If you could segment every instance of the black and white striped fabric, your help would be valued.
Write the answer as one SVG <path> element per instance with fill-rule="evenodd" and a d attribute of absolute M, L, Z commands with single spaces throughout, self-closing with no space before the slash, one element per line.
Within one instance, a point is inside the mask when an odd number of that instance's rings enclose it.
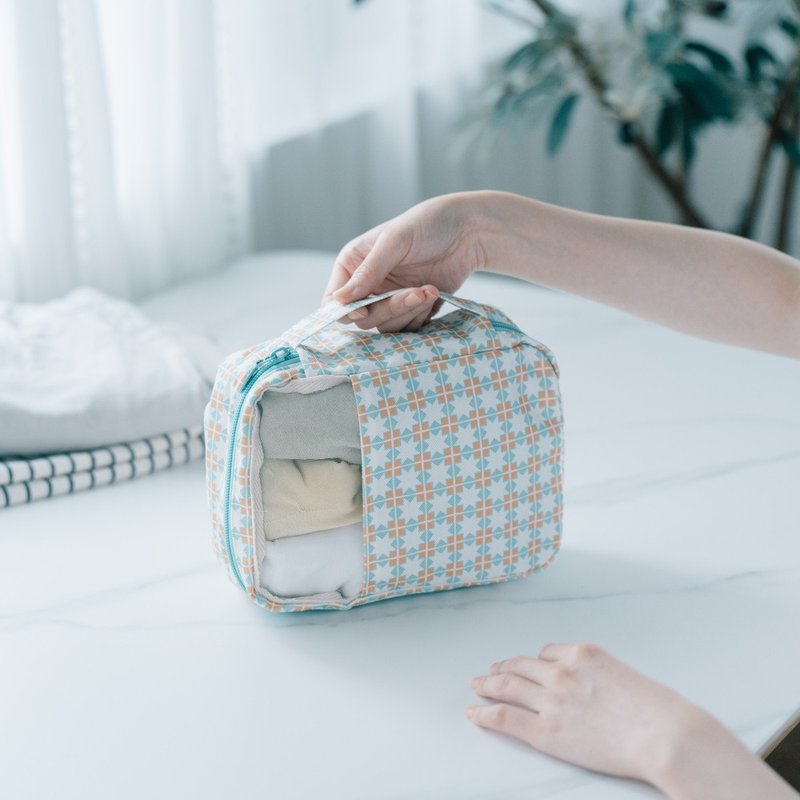
<path fill-rule="evenodd" d="M 121 482 L 179 465 L 201 457 L 204 451 L 201 425 L 180 431 L 146 438 L 132 442 L 80 451 L 57 453 L 28 457 L 0 456 L 0 508 L 76 492 Z"/>

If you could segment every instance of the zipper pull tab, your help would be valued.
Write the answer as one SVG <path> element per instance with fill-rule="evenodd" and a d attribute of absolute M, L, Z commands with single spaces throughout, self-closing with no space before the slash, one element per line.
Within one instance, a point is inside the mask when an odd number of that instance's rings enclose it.
<path fill-rule="evenodd" d="M 292 349 L 284 346 L 277 349 L 267 356 L 257 361 L 256 366 L 259 367 L 267 365 L 272 365 L 280 362 L 293 354 Z"/>

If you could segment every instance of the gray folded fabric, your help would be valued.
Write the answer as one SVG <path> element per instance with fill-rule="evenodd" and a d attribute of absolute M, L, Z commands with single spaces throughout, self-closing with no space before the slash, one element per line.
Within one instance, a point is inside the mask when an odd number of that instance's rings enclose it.
<path fill-rule="evenodd" d="M 308 394 L 292 393 L 266 392 L 261 401 L 260 437 L 263 444 L 265 459 L 317 460 L 322 459 L 337 459 L 354 464 L 361 464 L 360 436 L 355 397 L 350 381 L 318 392 Z"/>

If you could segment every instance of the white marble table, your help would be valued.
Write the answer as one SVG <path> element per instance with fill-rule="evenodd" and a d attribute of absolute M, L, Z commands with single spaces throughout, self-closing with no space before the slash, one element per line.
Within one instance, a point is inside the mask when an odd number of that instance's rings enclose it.
<path fill-rule="evenodd" d="M 5 798 L 226 798 L 244 795 L 278 798 L 416 798 L 546 798 L 573 800 L 654 796 L 649 788 L 572 768 L 466 723 L 461 709 L 472 700 L 468 680 L 498 658 L 536 651 L 548 641 L 594 640 L 713 711 L 754 749 L 800 704 L 800 363 L 692 340 L 604 308 L 515 283 L 476 276 L 461 293 L 502 306 L 521 326 L 553 347 L 561 363 L 566 419 L 566 511 L 563 550 L 551 569 L 523 582 L 387 602 L 343 613 L 268 615 L 249 604 L 222 574 L 211 553 L 200 463 L 123 485 L 0 512 L 0 794 Z M 317 302 L 329 259 L 303 255 L 247 261 L 224 276 L 171 292 L 145 305 L 155 317 L 198 321 L 212 296 L 224 310 L 200 323 L 230 349 L 279 332 Z"/>

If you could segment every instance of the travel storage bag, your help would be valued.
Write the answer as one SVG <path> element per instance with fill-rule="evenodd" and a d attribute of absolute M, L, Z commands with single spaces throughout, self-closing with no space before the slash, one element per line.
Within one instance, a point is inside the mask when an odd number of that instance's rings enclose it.
<path fill-rule="evenodd" d="M 229 355 L 220 365 L 205 418 L 207 480 L 215 551 L 235 583 L 258 605 L 270 611 L 341 609 L 398 596 L 492 583 L 523 577 L 549 564 L 560 546 L 562 513 L 562 414 L 556 359 L 545 346 L 524 334 L 498 309 L 440 292 L 457 310 L 433 319 L 417 332 L 382 333 L 343 324 L 337 320 L 358 308 L 396 293 L 389 292 L 345 305 L 332 301 L 300 321 L 278 338 Z"/>

